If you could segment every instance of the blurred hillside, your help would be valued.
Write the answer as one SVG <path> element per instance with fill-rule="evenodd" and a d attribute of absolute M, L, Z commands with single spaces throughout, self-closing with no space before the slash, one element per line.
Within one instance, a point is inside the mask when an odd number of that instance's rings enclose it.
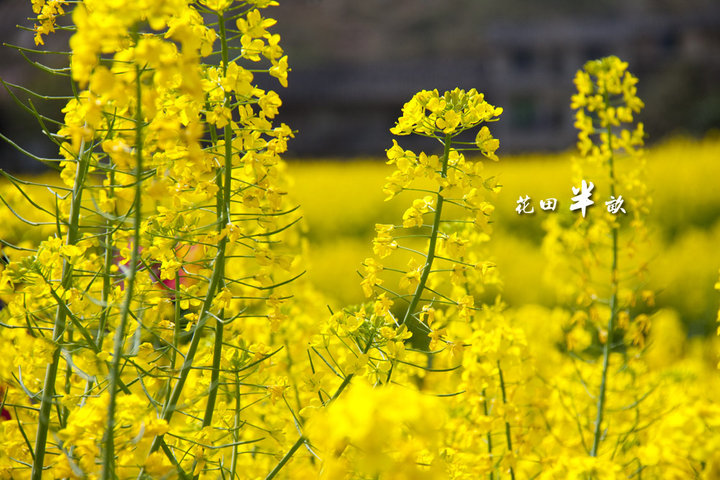
<path fill-rule="evenodd" d="M 260 86 L 279 90 L 284 102 L 280 119 L 300 132 L 290 146 L 290 156 L 353 156 L 382 153 L 390 141 L 388 131 L 399 114 L 402 104 L 420 89 L 476 88 L 485 93 L 489 102 L 504 107 L 506 112 L 494 131 L 502 139 L 503 153 L 566 149 L 573 144 L 574 134 L 568 100 L 574 89 L 571 78 L 585 61 L 613 53 L 628 61 L 634 74 L 640 78 L 639 94 L 647 104 L 643 119 L 651 138 L 657 140 L 669 133 L 683 132 L 699 135 L 720 125 L 720 3 L 712 0 L 603 0 L 493 1 L 485 0 L 287 0 L 267 13 L 279 20 L 274 30 L 281 34 L 292 70 L 287 90 L 272 82 Z M 19 54 L 4 48 L 0 52 L 0 77 L 10 81 L 38 87 L 45 93 L 62 92 L 63 79 L 50 77 L 29 67 Z M 14 107 L 4 91 L 0 95 L 0 131 L 42 155 L 52 155 L 52 148 L 33 137 L 38 128 Z M 32 33 L 17 31 L 15 24 L 30 24 L 24 19 L 31 14 L 30 1 L 0 0 L 0 40 L 32 48 Z M 19 168 L 28 163 L 6 145 L 1 145 L 0 156 L 3 165 Z M 54 49 L 65 50 L 61 35 L 52 40 Z M 57 112 L 57 104 L 44 107 Z"/>

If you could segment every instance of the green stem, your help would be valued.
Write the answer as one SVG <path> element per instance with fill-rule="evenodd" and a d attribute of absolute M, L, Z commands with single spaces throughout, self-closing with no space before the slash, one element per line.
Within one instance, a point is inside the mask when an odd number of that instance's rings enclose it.
<path fill-rule="evenodd" d="M 224 148 L 224 177 L 217 176 L 218 187 L 222 187 L 222 194 L 217 196 L 216 214 L 219 218 L 218 227 L 218 232 L 222 231 L 230 221 L 230 206 L 232 179 L 232 137 L 233 133 L 230 124 L 224 127 L 223 134 Z M 203 426 L 209 426 L 212 420 L 217 395 L 223 340 L 223 324 L 220 319 L 224 318 L 224 308 L 220 313 L 220 317 L 216 320 L 215 337 L 211 378 L 208 400 Z M 225 19 L 223 14 L 219 12 L 218 16 L 222 53 L 222 64 L 223 76 L 227 72 L 229 52 L 225 27 Z M 220 287 L 225 288 L 225 266 L 223 262 L 215 266 L 220 272 Z M 225 107 L 229 109 L 231 102 L 231 93 L 225 92 Z"/>
<path fill-rule="evenodd" d="M 503 404 L 507 405 L 506 391 L 505 386 L 503 372 L 501 368 L 500 362 L 498 359 L 497 364 L 499 375 L 499 379 L 501 390 Z M 505 430 L 508 453 L 513 456 L 513 450 L 510 425 L 506 418 L 505 423 Z M 512 466 L 509 468 L 511 479 L 515 480 L 514 470 Z"/>
<path fill-rule="evenodd" d="M 103 276 L 102 305 L 103 309 L 96 334 L 96 343 L 99 350 L 102 350 L 102 342 L 107 321 L 110 311 L 109 305 L 108 305 L 110 293 L 112 289 L 112 281 L 111 272 L 114 259 L 113 244 L 113 227 L 112 222 L 109 218 L 106 222 L 105 233 L 105 252 L 103 272 Z M 114 198 L 114 190 L 115 178 L 113 166 L 111 164 L 109 176 L 109 198 Z"/>
<path fill-rule="evenodd" d="M 140 234 L 142 218 L 142 210 L 141 206 L 142 196 L 143 150 L 143 131 L 141 68 L 136 64 L 136 97 L 135 128 L 135 151 L 136 155 L 134 213 L 134 233 L 129 272 L 126 277 L 125 286 L 125 296 L 121 311 L 119 323 L 115 331 L 112 363 L 108 374 L 109 378 L 109 398 L 106 429 L 103 442 L 105 447 L 104 452 L 102 474 L 101 479 L 106 480 L 116 477 L 114 465 L 115 458 L 114 437 L 116 402 L 120 363 L 123 352 L 125 331 L 129 317 L 138 267 L 139 259 Z"/>
<path fill-rule="evenodd" d="M 222 353 L 223 327 L 223 322 L 216 320 L 215 340 L 213 354 L 213 360 L 208 398 L 205 414 L 203 422 L 203 427 L 211 425 L 218 390 L 220 365 Z M 224 310 L 220 312 L 222 317 Z"/>
<path fill-rule="evenodd" d="M 492 458 L 493 449 L 492 444 L 492 436 L 489 430 L 486 435 L 487 442 L 488 448 L 488 454 L 491 460 Z M 487 398 L 485 389 L 484 388 L 482 393 L 483 397 L 483 402 L 484 416 L 488 416 L 489 412 Z M 492 480 L 494 479 L 494 474 L 491 470 L 488 475 L 489 479 Z"/>
<path fill-rule="evenodd" d="M 175 276 L 174 310 L 173 315 L 174 322 L 173 331 L 172 348 L 170 354 L 170 373 L 167 378 L 166 390 L 167 388 L 166 402 L 169 401 L 171 390 L 172 379 L 175 371 L 177 360 L 177 354 L 179 347 L 180 336 L 182 331 L 181 326 L 181 318 L 182 314 L 180 292 L 180 275 L 176 271 Z"/>
<path fill-rule="evenodd" d="M 162 410 L 162 418 L 169 423 L 175 411 L 183 389 L 193 365 L 204 326 L 210 317 L 209 311 L 219 286 L 224 285 L 224 273 L 225 255 L 227 243 L 227 236 L 223 236 L 218 245 L 216 254 L 212 264 L 212 272 L 207 292 L 199 313 L 197 322 L 177 380 Z M 225 198 L 223 214 L 224 224 L 221 220 L 219 228 L 225 228 L 229 214 L 227 210 L 229 205 L 232 159 L 232 142 L 225 141 L 225 179 L 224 192 Z M 226 69 L 228 55 L 227 40 L 225 32 L 224 17 L 219 15 L 220 32 L 223 51 L 223 61 Z M 150 453 L 157 451 L 160 446 L 160 437 L 156 437 L 151 446 Z M 225 139 L 232 139 L 232 129 L 228 124 L 224 130 Z M 224 102 L 229 103 L 227 95 Z"/>
<path fill-rule="evenodd" d="M 240 384 L 238 372 L 234 371 L 235 397 L 235 408 L 234 413 L 233 436 L 233 447 L 231 459 L 230 476 L 231 480 L 235 480 L 236 476 L 238 454 L 238 450 L 240 438 L 239 432 L 240 426 L 241 398 L 240 391 Z"/>
<path fill-rule="evenodd" d="M 420 280 L 403 319 L 402 323 L 410 327 L 409 322 L 413 315 L 420 301 L 426 285 L 432 266 L 435 256 L 435 251 L 441 220 L 442 211 L 444 199 L 442 195 L 443 186 L 440 186 L 437 193 L 437 203 L 434 215 L 434 220 L 429 239 L 428 251 L 425 265 L 422 272 Z M 448 163 L 452 140 L 452 135 L 446 135 L 444 142 L 444 151 L 442 159 L 442 164 L 441 177 L 446 179 L 447 173 Z"/>
<path fill-rule="evenodd" d="M 65 396 L 69 395 L 71 390 L 72 368 L 70 364 L 66 362 L 65 378 L 65 382 L 64 389 Z M 59 417 L 59 424 L 60 428 L 65 428 L 69 414 L 69 411 L 66 405 L 62 405 L 62 416 Z M 73 334 L 73 328 L 72 323 L 67 326 L 67 343 L 72 345 L 74 343 Z"/>
<path fill-rule="evenodd" d="M 66 330 L 66 322 L 67 310 L 65 305 L 58 304 L 53 327 L 53 341 L 55 345 L 50 362 L 46 368 L 41 404 L 39 411 L 34 454 L 31 476 L 31 480 L 41 480 L 50 421 L 50 412 L 52 407 L 61 350 L 62 338 Z M 72 196 L 66 241 L 66 245 L 75 245 L 79 238 L 79 217 L 86 176 L 89 168 L 89 160 L 86 156 L 84 140 L 81 144 L 77 159 L 77 169 L 72 192 Z M 73 266 L 68 260 L 64 258 L 61 284 L 63 292 L 71 287 L 73 275 Z"/>
<path fill-rule="evenodd" d="M 613 224 L 612 233 L 612 251 L 611 284 L 612 293 L 610 301 L 610 316 L 607 326 L 607 335 L 603 350 L 603 358 L 601 380 L 597 402 L 597 412 L 594 426 L 593 443 L 590 456 L 597 457 L 602 434 L 602 424 L 606 398 L 609 363 L 609 359 L 611 351 L 611 347 L 617 314 L 617 302 L 619 282 L 618 281 L 618 231 L 617 224 Z M 606 129 L 608 137 L 608 144 L 610 155 L 608 159 L 611 196 L 615 197 L 615 187 L 614 154 L 612 143 L 612 131 L 609 124 Z M 610 104 L 606 94 L 605 98 L 606 104 Z"/>
<path fill-rule="evenodd" d="M 285 465 L 291 458 L 298 449 L 305 443 L 306 439 L 304 436 L 300 436 L 271 472 L 266 476 L 265 480 L 270 480 L 274 478 L 282 469 Z"/>
<path fill-rule="evenodd" d="M 222 231 L 228 224 L 230 220 L 230 204 L 232 180 L 232 128 L 229 123 L 223 130 L 224 152 L 224 176 L 218 175 L 216 179 L 219 188 L 217 197 L 216 212 L 218 219 L 218 232 Z M 212 422 L 218 392 L 220 368 L 223 344 L 223 328 L 224 308 L 216 319 L 211 377 L 206 408 L 203 420 L 203 427 L 210 426 Z M 218 13 L 218 21 L 220 33 L 223 77 L 227 73 L 229 54 L 225 24 L 225 19 L 223 13 Z M 220 283 L 219 288 L 225 288 L 225 268 L 224 261 L 215 265 L 215 269 L 219 271 Z M 229 108 L 231 103 L 231 94 L 226 91 L 224 101 L 225 108 Z M 199 472 L 194 478 L 199 479 Z"/>

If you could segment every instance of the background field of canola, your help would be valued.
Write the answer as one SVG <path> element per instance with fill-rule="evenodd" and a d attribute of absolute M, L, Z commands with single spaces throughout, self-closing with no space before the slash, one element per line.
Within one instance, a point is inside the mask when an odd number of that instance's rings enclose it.
<path fill-rule="evenodd" d="M 648 286 L 658 292 L 657 305 L 677 312 L 690 336 L 715 334 L 718 292 L 713 289 L 720 265 L 720 194 L 708 180 L 720 176 L 720 136 L 708 135 L 703 141 L 677 137 L 648 148 L 648 182 L 653 202 L 649 220 L 653 239 Z M 294 182 L 291 192 L 303 209 L 309 244 L 311 281 L 339 305 L 362 302 L 363 298 L 356 272 L 364 258 L 370 255 L 374 223 L 392 223 L 401 217 L 406 205 L 400 201 L 385 202 L 381 186 L 392 169 L 379 159 L 367 158 L 341 162 L 304 160 L 291 162 L 288 171 Z M 541 249 L 543 234 L 542 222 L 550 213 L 539 211 L 539 199 L 555 196 L 559 201 L 558 210 L 569 208 L 572 184 L 570 164 L 573 151 L 561 154 L 542 154 L 502 157 L 499 163 L 485 162 L 486 171 L 498 177 L 503 188 L 497 199 L 493 234 L 489 249 L 503 281 L 502 297 L 511 307 L 530 303 L 551 306 L 556 301 L 545 276 L 545 259 Z M 535 215 L 518 215 L 515 210 L 518 196 L 530 195 L 535 207 Z M 595 197 L 595 208 L 600 208 L 601 199 Z"/>

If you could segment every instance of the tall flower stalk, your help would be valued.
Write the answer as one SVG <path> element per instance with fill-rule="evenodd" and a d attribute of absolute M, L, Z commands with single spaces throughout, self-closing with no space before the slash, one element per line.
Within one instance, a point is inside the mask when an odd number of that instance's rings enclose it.
<path fill-rule="evenodd" d="M 607 395 L 612 391 L 613 371 L 627 365 L 628 351 L 643 347 L 649 330 L 649 318 L 645 311 L 651 306 L 652 294 L 643 288 L 642 274 L 646 265 L 636 250 L 647 241 L 647 230 L 644 219 L 648 213 L 649 199 L 643 178 L 644 166 L 643 150 L 644 132 L 642 123 L 635 124 L 634 117 L 644 105 L 637 95 L 637 79 L 627 71 L 627 64 L 616 57 L 608 57 L 587 63 L 574 79 L 578 92 L 572 98 L 572 107 L 577 110 L 575 124 L 578 129 L 578 148 L 580 155 L 574 162 L 574 183 L 579 186 L 584 180 L 596 187 L 591 196 L 595 204 L 586 217 L 578 217 L 565 229 L 556 221 L 547 221 L 546 251 L 552 252 L 551 262 L 557 271 L 575 272 L 571 278 L 561 277 L 574 288 L 565 287 L 566 299 L 573 310 L 571 323 L 566 330 L 566 346 L 570 353 L 582 357 L 600 357 L 597 383 L 592 382 L 594 408 L 588 453 L 592 458 L 602 455 L 602 442 L 609 434 L 622 435 L 609 424 Z M 582 259 L 582 264 L 568 267 L 577 258 Z"/>
<path fill-rule="evenodd" d="M 2 283 L 14 289 L 4 318 L 11 327 L 32 320 L 26 337 L 47 349 L 45 375 L 26 367 L 16 388 L 38 384 L 39 409 L 29 408 L 22 422 L 36 427 L 33 449 L 28 446 L 32 478 L 95 475 L 105 478 L 164 475 L 169 471 L 194 478 L 207 471 L 239 472 L 238 445 L 260 441 L 262 422 L 239 421 L 240 395 L 267 392 L 274 379 L 261 373 L 263 363 L 276 353 L 264 347 L 283 326 L 287 284 L 301 274 L 283 240 L 292 237 L 293 209 L 285 199 L 281 156 L 292 133 L 287 125 L 272 125 L 281 103 L 278 94 L 254 86 L 254 76 L 265 72 L 287 86 L 287 62 L 277 36 L 267 31 L 276 21 L 262 16 L 259 9 L 275 2 L 186 1 L 180 0 L 112 2 L 91 0 L 73 4 L 70 69 L 75 94 L 67 102 L 59 131 L 50 137 L 58 142 L 60 178 L 68 194 L 56 195 L 56 235 L 3 271 Z M 56 17 L 64 14 L 65 2 L 33 2 L 38 8 L 37 43 L 54 29 Z M 228 441 L 216 418 L 234 415 L 233 441 Z M 173 417 L 200 419 L 189 431 L 174 432 Z M 240 335 L 244 327 L 264 321 L 268 328 Z M 217 38 L 220 42 L 218 64 L 210 63 Z M 226 385 L 234 385 L 232 406 L 225 400 Z M 206 23 L 202 15 L 217 17 L 217 23 Z M 233 356 L 233 372 L 222 361 Z"/>
<path fill-rule="evenodd" d="M 326 365 L 341 379 L 333 394 L 318 393 L 322 408 L 329 412 L 341 410 L 353 395 L 352 381 L 364 382 L 369 380 L 377 387 L 407 380 L 408 367 L 450 373 L 459 368 L 455 357 L 462 348 L 462 340 L 449 337 L 446 326 L 437 321 L 434 311 L 452 310 L 458 321 L 469 324 L 472 313 L 477 310 L 474 295 L 462 288 L 469 274 L 482 285 L 482 273 L 489 268 L 489 262 L 472 257 L 476 264 L 464 260 L 465 251 L 489 238 L 489 217 L 494 207 L 485 198 L 498 188 L 491 180 L 480 176 L 481 162 L 465 158 L 465 151 L 476 151 L 495 161 L 499 143 L 483 123 L 496 121 L 503 110 L 487 103 L 481 93 L 456 89 L 441 94 L 436 91 L 421 91 L 403 106 L 403 114 L 390 132 L 401 136 L 414 134 L 434 139 L 442 145 L 441 155 L 418 154 L 402 148 L 396 140 L 387 152 L 388 163 L 397 168 L 388 178 L 384 190 L 390 199 L 402 192 L 423 195 L 414 199 L 398 225 L 376 225 L 377 234 L 373 242 L 375 257 L 366 259 L 361 270 L 361 286 L 369 302 L 361 306 L 348 308 L 333 314 L 322 334 L 323 342 L 312 345 L 312 354 Z M 319 425 L 311 419 L 312 429 L 301 434 L 265 479 L 275 478 L 299 449 L 306 444 L 311 452 L 329 442 L 319 440 Z M 454 365 L 436 369 L 406 361 L 406 351 L 415 347 L 429 364 L 456 360 Z M 329 450 L 322 454 L 325 472 L 347 467 Z"/>
<path fill-rule="evenodd" d="M 57 304 L 54 322 L 52 339 L 55 344 L 52 355 L 45 374 L 42 393 L 42 398 L 38 415 L 36 438 L 34 450 L 34 458 L 31 477 L 35 480 L 40 479 L 43 474 L 43 468 L 50 422 L 51 408 L 54 402 L 56 379 L 64 337 L 66 332 L 68 310 L 65 305 Z M 70 196 L 72 200 L 71 202 L 65 244 L 71 248 L 76 245 L 80 237 L 81 228 L 80 221 L 80 211 L 89 163 L 89 159 L 86 153 L 84 140 L 82 141 L 75 161 L 76 171 L 75 179 Z M 62 258 L 62 273 L 60 287 L 61 291 L 65 291 L 71 288 L 73 277 L 73 265 L 68 258 Z"/>

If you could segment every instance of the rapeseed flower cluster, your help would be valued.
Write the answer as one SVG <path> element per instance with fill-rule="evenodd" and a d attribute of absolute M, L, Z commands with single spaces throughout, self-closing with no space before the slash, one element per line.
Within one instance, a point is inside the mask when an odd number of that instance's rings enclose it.
<path fill-rule="evenodd" d="M 342 479 L 350 475 L 389 478 L 468 478 L 514 472 L 519 444 L 512 445 L 521 419 L 513 401 L 531 371 L 521 366 L 526 354 L 524 333 L 510 325 L 502 313 L 502 305 L 481 307 L 478 302 L 484 286 L 497 281 L 494 264 L 483 257 L 481 245 L 490 238 L 491 197 L 500 189 L 492 178 L 483 178 L 481 162 L 468 159 L 455 145 L 474 150 L 495 161 L 499 143 L 482 123 L 495 121 L 503 110 L 487 103 L 481 93 L 456 89 L 450 92 L 422 91 L 409 100 L 392 132 L 399 135 L 418 134 L 435 138 L 443 148 L 441 156 L 403 149 L 396 140 L 387 152 L 388 164 L 396 167 L 384 186 L 389 200 L 406 192 L 416 195 L 398 224 L 377 224 L 372 256 L 363 261 L 361 286 L 369 302 L 337 312 L 314 343 L 312 357 L 320 360 L 339 378 L 333 390 L 318 388 L 318 401 L 301 411 L 309 416 L 308 427 L 295 445 L 305 444 L 322 459 L 321 475 Z M 461 140 L 463 132 L 477 128 L 474 141 Z M 425 412 L 419 425 L 415 421 L 419 404 Z M 316 360 L 313 375 L 319 374 L 322 364 Z M 362 392 L 363 405 L 356 404 L 358 392 Z M 378 423 L 367 423 L 370 418 L 382 420 Z M 441 398 L 429 404 L 434 395 Z"/>
<path fill-rule="evenodd" d="M 279 350 L 273 340 L 287 320 L 289 292 L 283 286 L 301 273 L 295 260 L 297 236 L 289 228 L 296 220 L 286 199 L 281 157 L 292 131 L 285 125 L 272 125 L 281 102 L 277 93 L 254 87 L 253 77 L 264 72 L 287 86 L 287 61 L 277 35 L 267 31 L 276 21 L 262 16 L 259 9 L 275 2 L 104 1 L 90 0 L 73 4 L 70 73 L 79 90 L 63 109 L 64 121 L 56 135 L 61 159 L 57 162 L 62 183 L 51 207 L 36 206 L 56 218 L 49 237 L 36 246 L 24 246 L 2 271 L 4 342 L 9 355 L 0 375 L 7 388 L 4 403 L 13 407 L 23 443 L 0 459 L 2 476 L 103 477 L 234 474 L 241 469 L 240 446 L 259 442 L 285 423 L 245 418 L 239 396 L 275 405 L 288 379 L 263 365 Z M 38 18 L 38 41 L 51 30 L 64 2 L 33 2 Z M 228 40 L 237 34 L 241 45 L 236 55 Z M 204 63 L 214 53 L 221 58 L 216 65 Z"/>
<path fill-rule="evenodd" d="M 634 472 L 660 479 L 670 464 L 678 470 L 670 478 L 680 478 L 695 467 L 680 467 L 671 457 L 672 453 L 657 444 L 657 432 L 672 415 L 661 414 L 674 402 L 657 392 L 677 388 L 675 381 L 667 381 L 666 373 L 653 369 L 645 359 L 655 304 L 655 294 L 646 286 L 648 261 L 642 254 L 647 248 L 648 234 L 646 222 L 650 201 L 645 180 L 645 163 L 643 151 L 644 131 L 641 123 L 634 124 L 634 116 L 644 105 L 637 97 L 636 80 L 627 70 L 628 65 L 614 56 L 587 63 L 574 80 L 579 92 L 571 98 L 576 111 L 579 156 L 573 160 L 574 185 L 586 180 L 598 186 L 595 196 L 597 207 L 586 217 L 550 218 L 545 224 L 547 232 L 543 247 L 549 259 L 549 276 L 556 287 L 563 310 L 555 313 L 555 322 L 561 324 L 554 340 L 563 346 L 556 361 L 562 371 L 539 373 L 547 381 L 549 405 L 547 419 L 554 436 L 565 439 L 563 456 L 548 472 L 565 475 L 588 475 L 599 478 L 624 478 Z M 612 199 L 625 198 L 627 213 L 622 215 L 602 207 L 602 194 Z M 704 438 L 714 438 L 714 428 L 695 431 Z M 551 455 L 548 450 L 541 458 Z"/>
<path fill-rule="evenodd" d="M 645 221 L 648 211 L 649 199 L 644 181 L 645 163 L 642 150 L 644 133 L 642 122 L 635 125 L 633 116 L 643 107 L 643 102 L 637 97 L 636 78 L 627 71 L 628 64 L 614 56 L 586 63 L 584 69 L 576 74 L 575 81 L 578 93 L 573 96 L 571 104 L 576 111 L 579 158 L 574 160 L 575 182 L 581 182 L 584 189 L 589 176 L 591 185 L 606 185 L 610 200 L 606 205 L 627 197 L 631 217 L 630 228 L 621 228 L 622 216 L 610 207 L 589 219 L 578 219 L 565 230 L 556 222 L 548 222 L 545 247 L 555 264 L 554 275 L 564 262 L 578 262 L 571 266 L 566 263 L 565 271 L 572 272 L 570 277 L 560 277 L 572 286 L 562 293 L 569 294 L 571 316 L 566 329 L 566 349 L 585 358 L 600 371 L 580 372 L 582 379 L 599 375 L 599 380 L 590 391 L 596 392 L 594 422 L 586 422 L 592 432 L 590 452 L 591 457 L 601 456 L 601 443 L 605 438 L 625 435 L 632 438 L 635 426 L 617 419 L 611 420 L 605 413 L 611 410 L 606 404 L 610 382 L 620 382 L 622 376 L 608 373 L 622 367 L 634 373 L 633 363 L 626 358 L 628 354 L 637 355 L 641 353 L 650 329 L 650 312 L 654 306 L 654 293 L 642 287 L 648 262 L 636 253 L 647 240 Z M 639 408 L 644 392 L 639 391 L 626 404 Z M 636 385 L 628 384 L 620 390 L 629 393 Z M 622 396 L 612 395 L 615 400 Z"/>
<path fill-rule="evenodd" d="M 636 79 L 627 70 L 627 64 L 616 57 L 608 57 L 601 60 L 588 62 L 574 79 L 579 92 L 572 97 L 572 106 L 577 109 L 578 147 L 580 154 L 573 162 L 574 184 L 595 185 L 593 215 L 549 219 L 545 225 L 547 232 L 544 247 L 550 261 L 549 275 L 558 287 L 559 300 L 569 305 L 572 315 L 566 337 L 566 346 L 569 351 L 578 352 L 618 348 L 619 344 L 643 348 L 650 326 L 649 315 L 656 301 L 653 292 L 644 287 L 648 262 L 639 254 L 649 240 L 646 221 L 650 200 L 644 179 L 645 163 L 642 147 L 644 134 L 642 123 L 633 126 L 633 117 L 644 105 L 636 96 Z M 603 206 L 603 195 L 615 201 L 622 200 L 624 213 L 612 209 L 608 200 Z"/>

